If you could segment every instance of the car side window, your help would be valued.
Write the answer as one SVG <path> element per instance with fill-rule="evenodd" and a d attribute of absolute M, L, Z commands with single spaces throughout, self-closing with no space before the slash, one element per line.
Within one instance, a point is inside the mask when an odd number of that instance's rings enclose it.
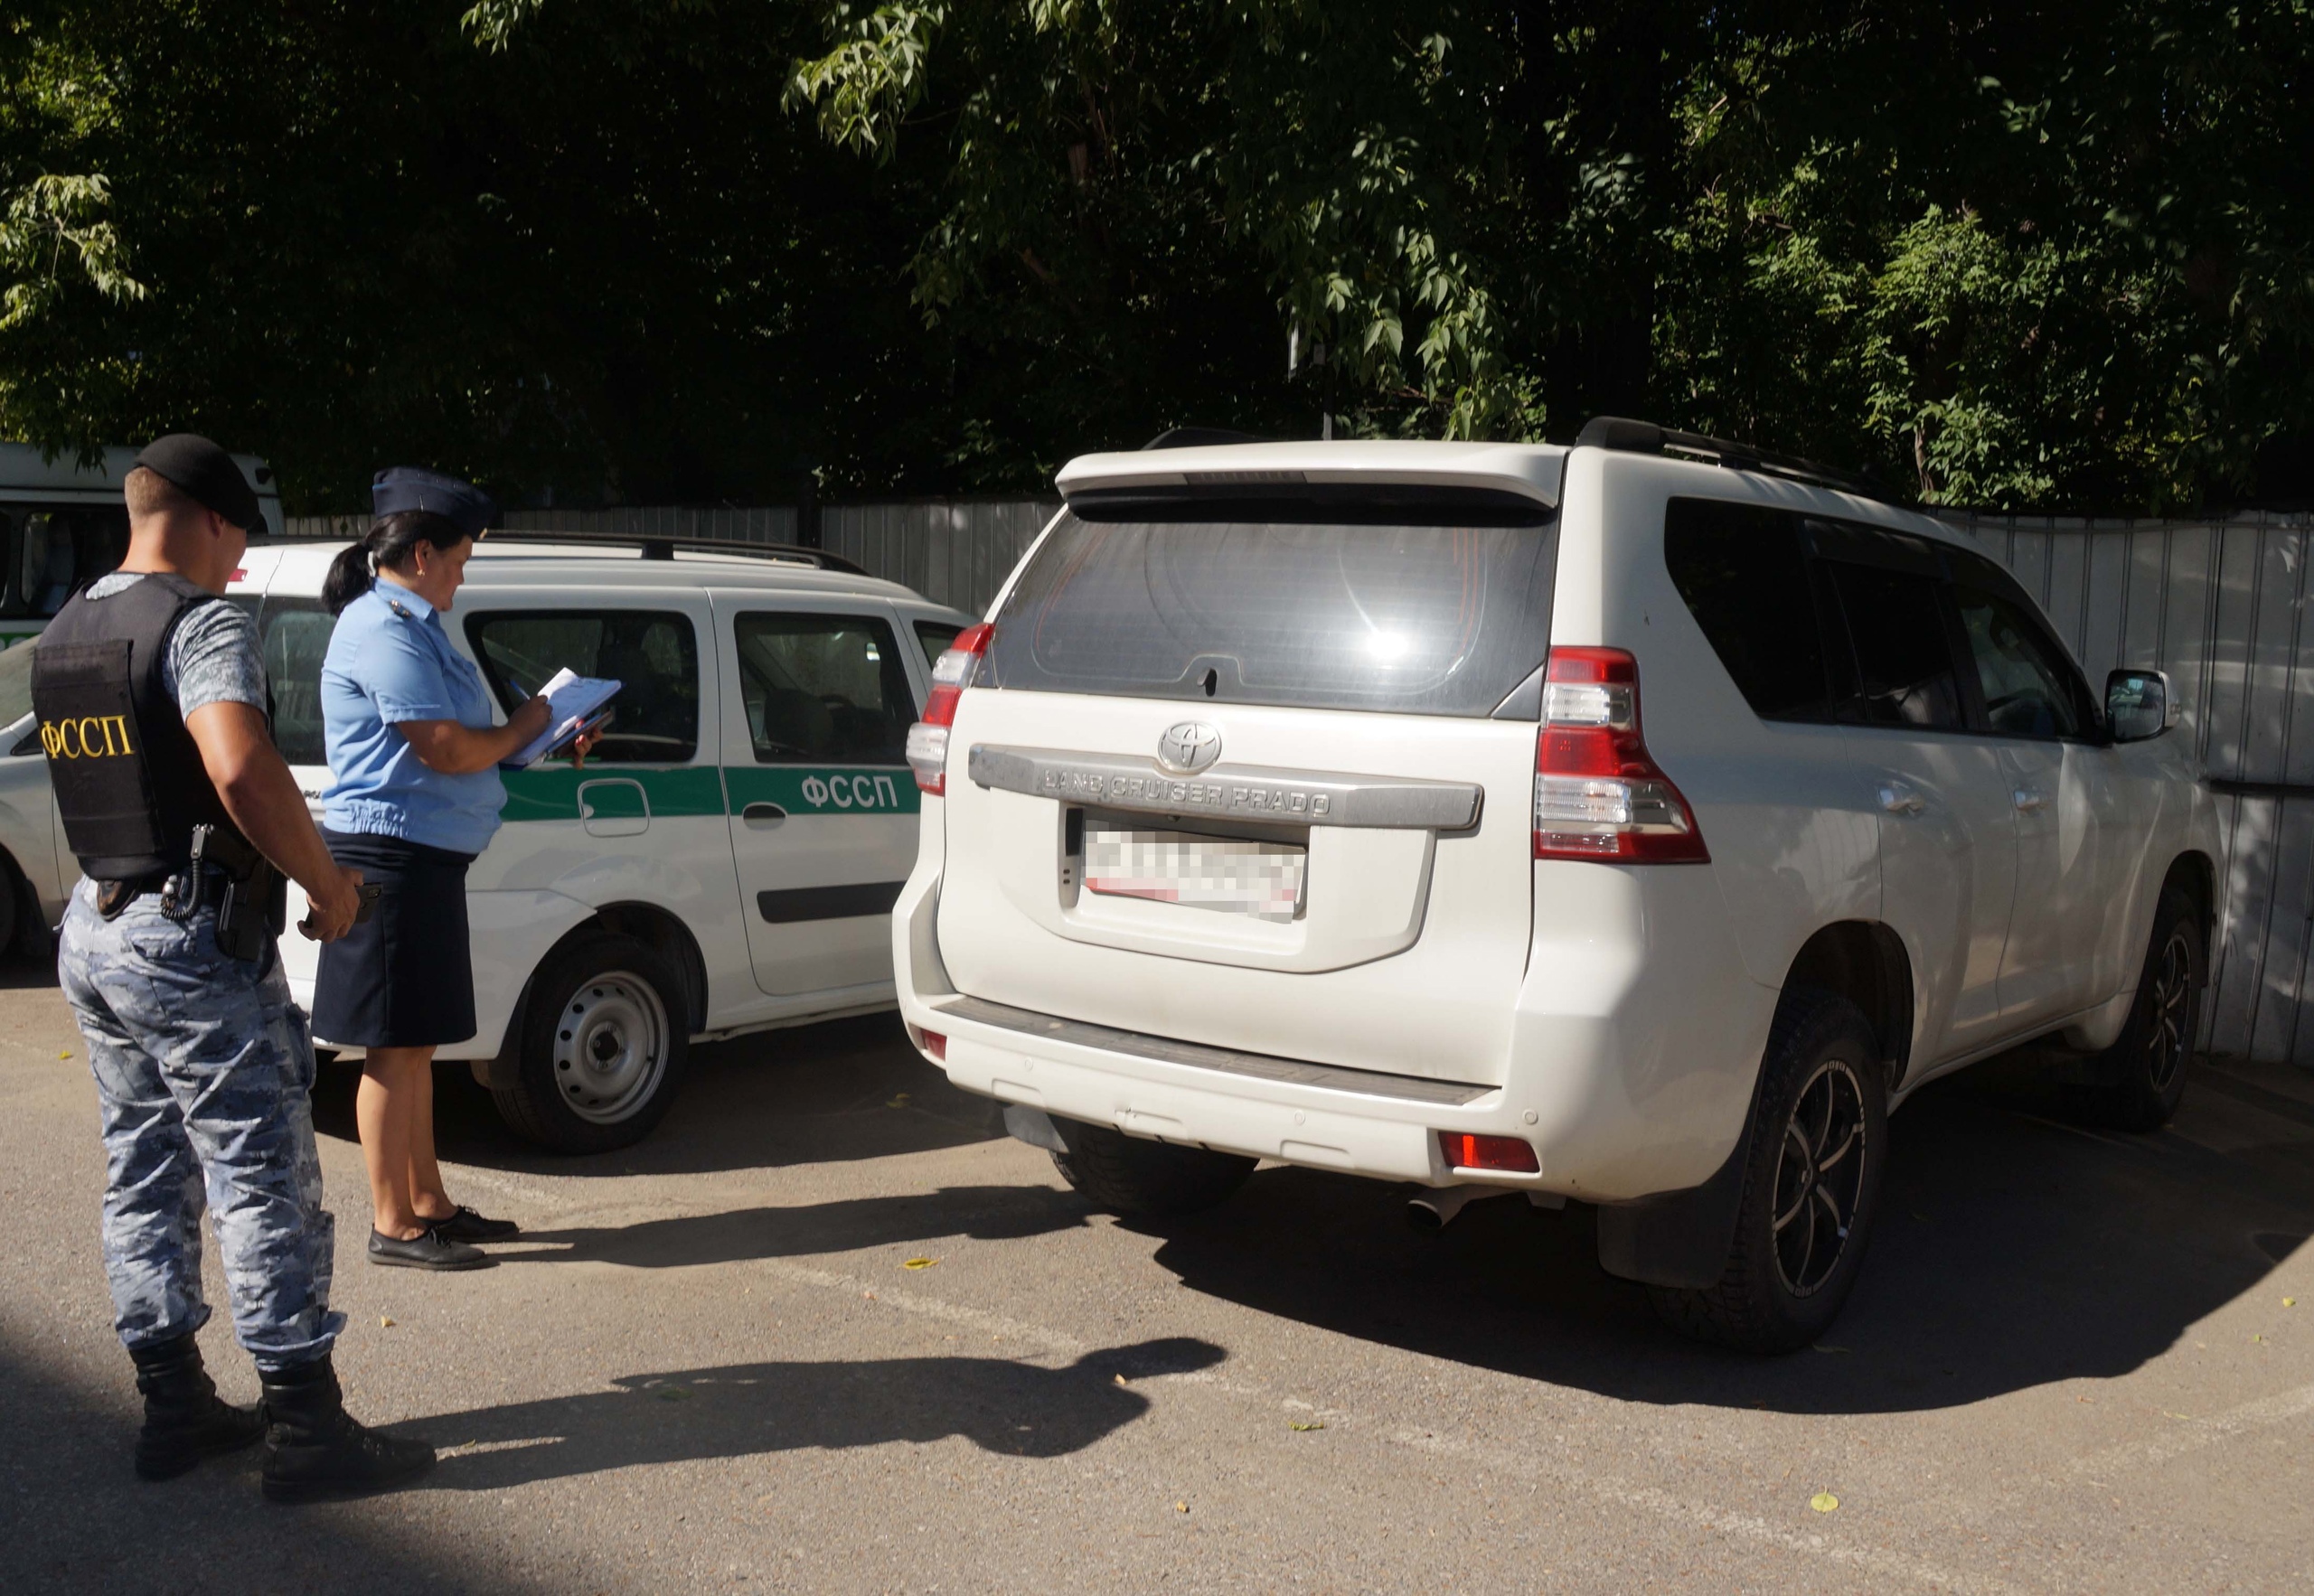
<path fill-rule="evenodd" d="M 503 611 L 474 615 L 466 622 L 468 640 L 503 709 L 510 711 L 562 667 L 583 676 L 615 679 L 623 684 L 611 704 L 614 718 L 588 760 L 591 764 L 684 764 L 694 758 L 698 745 L 700 688 L 697 642 L 691 621 L 679 613 L 619 609 L 578 611 Z"/>
<path fill-rule="evenodd" d="M 127 549 L 128 528 L 126 509 L 117 506 L 91 505 L 52 508 L 28 507 L 13 512 L 14 526 L 0 515 L 0 530 L 14 533 L 4 607 L 10 615 L 53 616 L 75 590 L 118 567 Z"/>
<path fill-rule="evenodd" d="M 317 599 L 268 596 L 262 603 L 244 598 L 233 600 L 252 613 L 259 629 L 260 652 L 273 703 L 273 738 L 285 761 L 292 765 L 321 765 L 326 762 L 325 726 L 320 702 L 320 674 L 335 623 Z"/>
<path fill-rule="evenodd" d="M 1672 499 L 1667 508 L 1664 547 L 1667 568 L 1680 596 L 1751 709 L 1764 720 L 1824 721 L 1833 718 L 1834 697 L 1827 674 L 1826 651 L 1796 516 L 1764 507 L 1702 499 Z"/>
<path fill-rule="evenodd" d="M 913 623 L 915 634 L 923 651 L 927 665 L 936 664 L 939 655 L 951 646 L 963 629 L 952 624 L 935 621 L 917 620 Z"/>
<path fill-rule="evenodd" d="M 1988 727 L 1994 735 L 2037 738 L 2078 738 L 2091 728 L 2085 689 L 2065 654 L 1990 563 L 1956 554 L 1955 599 L 1982 694 Z"/>
<path fill-rule="evenodd" d="M 885 620 L 869 616 L 796 613 L 748 613 L 734 617 L 741 698 L 757 762 L 902 765 L 908 726 L 916 719 L 916 705 L 891 627 Z"/>
<path fill-rule="evenodd" d="M 1859 683 L 1858 718 L 1870 725 L 1959 731 L 1965 728 L 1962 702 L 1939 577 L 1924 571 L 1832 559 L 1826 567 L 1846 620 Z"/>

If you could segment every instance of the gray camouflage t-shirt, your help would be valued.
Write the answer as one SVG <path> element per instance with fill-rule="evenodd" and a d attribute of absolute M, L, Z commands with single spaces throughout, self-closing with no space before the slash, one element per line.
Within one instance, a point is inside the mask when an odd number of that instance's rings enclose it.
<path fill-rule="evenodd" d="M 221 602 L 200 606 L 181 618 L 172 636 L 169 655 L 163 667 L 164 686 L 175 699 L 181 714 L 188 717 L 197 709 L 216 702 L 242 702 L 264 712 L 268 706 L 268 691 L 254 620 L 240 606 Z M 102 599 L 126 591 L 146 574 L 117 571 L 97 579 L 85 590 L 89 598 Z"/>

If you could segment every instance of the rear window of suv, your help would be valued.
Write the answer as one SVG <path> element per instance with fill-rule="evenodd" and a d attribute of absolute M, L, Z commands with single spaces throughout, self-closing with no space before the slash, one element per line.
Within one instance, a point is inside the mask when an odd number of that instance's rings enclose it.
<path fill-rule="evenodd" d="M 998 615 L 986 680 L 1002 688 L 1296 707 L 1477 717 L 1489 716 L 1547 655 L 1557 528 L 1547 507 L 1500 494 L 1399 494 L 1384 501 L 1320 498 L 1220 502 L 1194 500 L 1071 507 L 1045 539 Z"/>

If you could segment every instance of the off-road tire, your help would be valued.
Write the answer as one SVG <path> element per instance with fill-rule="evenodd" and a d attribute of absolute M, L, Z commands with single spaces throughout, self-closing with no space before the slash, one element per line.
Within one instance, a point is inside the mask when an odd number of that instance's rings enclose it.
<path fill-rule="evenodd" d="M 1072 1188 L 1097 1207 L 1127 1217 L 1173 1217 L 1216 1206 L 1235 1194 L 1255 1169 L 1256 1159 L 1130 1137 L 1117 1130 L 1055 1116 L 1053 1122 L 1068 1150 L 1051 1154 L 1057 1169 Z"/>
<path fill-rule="evenodd" d="M 550 1150 L 574 1154 L 601 1152 L 633 1144 L 654 1128 L 679 1092 L 687 1062 L 690 1016 L 682 981 L 666 956 L 632 937 L 596 931 L 575 938 L 549 955 L 532 982 L 514 1046 L 518 1067 L 514 1084 L 491 1088 L 499 1113 L 514 1133 Z M 588 1075 L 586 1057 L 611 1059 L 630 1034 L 639 1052 L 647 1045 L 656 1049 L 656 1066 L 644 1059 L 622 1093 L 591 1089 L 625 1077 Z"/>
<path fill-rule="evenodd" d="M 1650 1288 L 1656 1311 L 1672 1328 L 1699 1339 L 1760 1354 L 1786 1353 L 1814 1343 L 1836 1319 L 1860 1270 L 1877 1213 L 1887 1139 L 1882 1052 L 1871 1028 L 1855 1004 L 1830 991 L 1796 987 L 1783 994 L 1764 1060 L 1759 1095 L 1745 1155 L 1745 1180 L 1733 1243 L 1724 1272 L 1714 1285 L 1699 1290 Z M 1835 1248 L 1828 1263 L 1818 1255 L 1827 1241 Z"/>
<path fill-rule="evenodd" d="M 2201 908 L 2188 892 L 2173 883 L 2165 887 L 2157 906 L 2153 930 L 2131 1015 L 2115 1044 L 2090 1060 L 2084 1072 L 2091 1083 L 2083 1094 L 2091 1115 L 2105 1124 L 2134 1132 L 2149 1132 L 2168 1122 L 2181 1102 L 2198 1025 L 2206 954 L 2206 934 Z"/>

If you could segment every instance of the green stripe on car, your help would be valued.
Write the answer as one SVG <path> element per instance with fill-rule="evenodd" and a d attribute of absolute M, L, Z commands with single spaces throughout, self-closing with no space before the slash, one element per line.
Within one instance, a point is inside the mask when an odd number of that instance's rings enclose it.
<path fill-rule="evenodd" d="M 751 803 L 774 803 L 792 814 L 917 813 L 920 797 L 907 767 L 701 766 L 666 767 L 619 765 L 573 768 L 563 765 L 504 774 L 508 799 L 502 818 L 508 822 L 572 821 L 581 818 L 580 793 L 597 818 L 631 818 L 644 813 L 665 819 L 735 813 Z"/>

